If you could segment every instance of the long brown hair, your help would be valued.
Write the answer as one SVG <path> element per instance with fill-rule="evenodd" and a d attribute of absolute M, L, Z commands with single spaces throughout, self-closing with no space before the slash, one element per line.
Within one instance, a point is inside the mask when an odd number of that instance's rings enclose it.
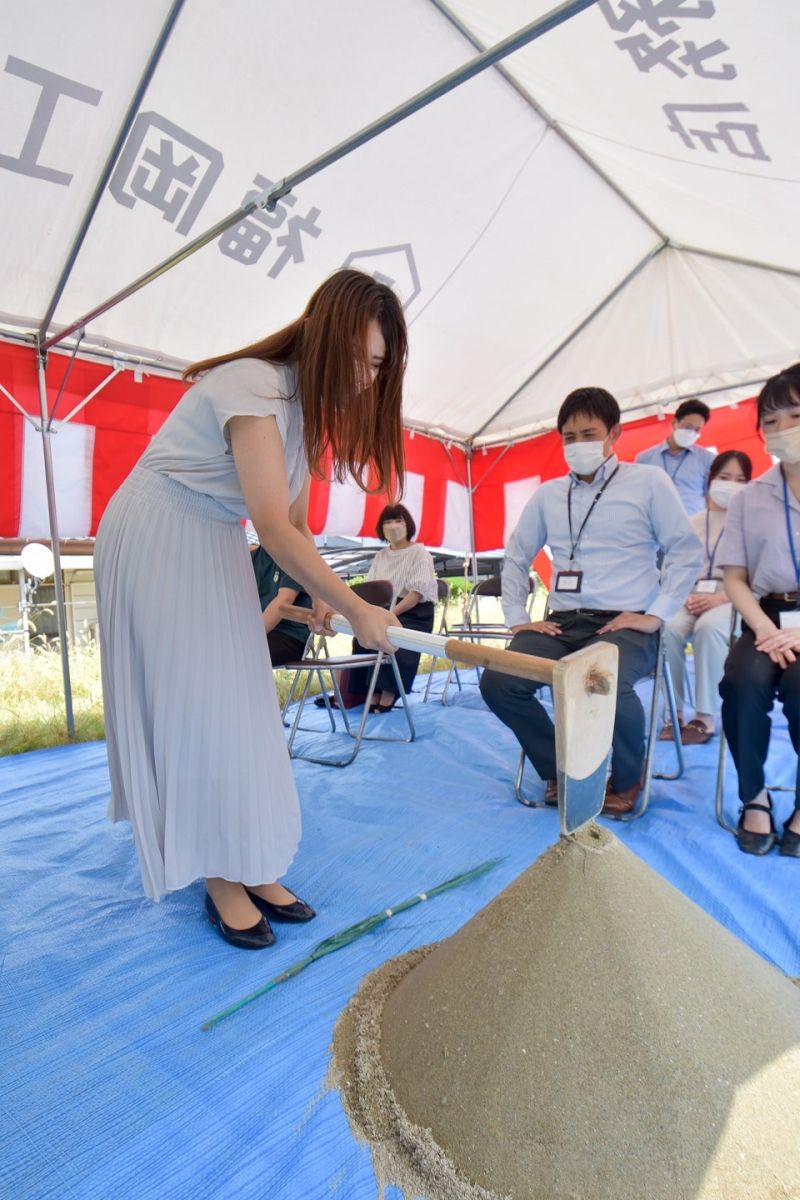
<path fill-rule="evenodd" d="M 325 454 L 331 453 L 333 477 L 340 482 L 350 473 L 364 491 L 401 493 L 405 474 L 401 414 L 403 377 L 407 358 L 407 332 L 401 303 L 391 288 L 362 272 L 348 269 L 336 272 L 315 291 L 301 317 L 268 337 L 243 349 L 191 364 L 182 375 L 191 380 L 213 367 L 242 358 L 255 358 L 277 363 L 296 365 L 304 422 L 304 443 L 307 460 L 314 474 L 322 478 Z M 379 323 L 385 343 L 385 355 L 373 382 L 367 357 L 367 326 L 372 319 Z"/>

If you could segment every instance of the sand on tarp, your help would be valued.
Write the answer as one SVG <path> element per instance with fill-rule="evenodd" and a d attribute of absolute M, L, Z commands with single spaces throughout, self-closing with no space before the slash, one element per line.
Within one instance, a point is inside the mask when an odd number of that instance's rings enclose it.
<path fill-rule="evenodd" d="M 336 1025 L 331 1073 L 357 1135 L 370 1143 L 378 1182 L 435 1200 L 800 1200 L 800 994 L 791 980 L 748 948 L 621 845 L 613 835 L 593 825 L 558 843 L 453 937 L 386 963 L 367 978 Z"/>

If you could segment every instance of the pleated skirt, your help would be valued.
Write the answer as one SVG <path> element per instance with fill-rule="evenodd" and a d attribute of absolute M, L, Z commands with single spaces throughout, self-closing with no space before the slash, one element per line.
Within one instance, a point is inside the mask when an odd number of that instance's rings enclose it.
<path fill-rule="evenodd" d="M 300 837 L 299 804 L 284 737 L 255 581 L 243 527 L 220 503 L 161 474 L 137 466 L 109 503 L 98 528 L 94 557 L 111 796 L 110 820 L 131 822 L 145 893 L 154 899 L 203 877 L 220 877 L 253 885 L 279 879 L 294 857 Z"/>

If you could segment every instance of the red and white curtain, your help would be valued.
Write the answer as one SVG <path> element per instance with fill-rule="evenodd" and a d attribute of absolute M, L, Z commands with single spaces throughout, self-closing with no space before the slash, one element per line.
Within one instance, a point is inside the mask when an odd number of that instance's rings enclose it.
<path fill-rule="evenodd" d="M 76 360 L 58 407 L 52 441 L 59 527 L 62 538 L 93 536 L 109 498 L 125 478 L 186 387 L 175 379 L 123 371 L 69 422 L 59 421 L 99 384 L 111 369 L 106 365 Z M 559 436 L 553 432 L 513 444 L 475 450 L 471 463 L 476 551 L 502 549 L 529 497 L 540 483 L 565 471 Z M 405 435 L 407 478 L 403 501 L 417 520 L 419 540 L 430 546 L 466 552 L 470 545 L 466 454 L 460 447 L 407 431 Z M 48 519 L 40 435 L 0 391 L 0 537 L 48 537 Z M 314 534 L 374 536 L 377 518 L 387 496 L 364 494 L 350 480 L 342 485 L 313 479 L 308 520 Z M 714 410 L 701 442 L 720 451 L 731 448 L 746 450 L 758 475 L 771 464 L 756 431 L 755 402 L 750 400 Z M 39 404 L 34 355 L 27 347 L 0 342 L 0 383 L 30 415 L 38 418 Z M 629 461 L 642 449 L 665 438 L 668 422 L 651 417 L 626 424 L 617 448 L 621 458 Z M 52 355 L 46 381 L 51 409 L 68 363 L 64 356 Z M 536 565 L 547 577 L 547 562 L 542 557 Z"/>

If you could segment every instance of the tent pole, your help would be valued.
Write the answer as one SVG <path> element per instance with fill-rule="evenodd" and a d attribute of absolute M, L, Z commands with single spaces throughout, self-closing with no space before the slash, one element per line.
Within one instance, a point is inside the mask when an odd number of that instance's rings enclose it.
<path fill-rule="evenodd" d="M 670 245 L 666 240 L 654 246 L 587 315 L 535 369 L 494 412 L 473 435 L 477 439 L 530 383 L 537 378 L 546 367 L 576 338 L 588 327 L 591 323 L 650 262 Z"/>
<path fill-rule="evenodd" d="M 670 247 L 684 254 L 710 258 L 729 263 L 794 277 L 800 276 L 800 268 L 780 266 L 763 260 L 749 258 L 712 250 L 673 241 L 670 242 Z"/>
<path fill-rule="evenodd" d="M 29 611 L 29 601 L 27 581 L 25 569 L 21 565 L 18 569 L 19 605 L 18 605 L 21 617 L 24 651 L 27 656 L 31 653 L 30 638 Z"/>
<path fill-rule="evenodd" d="M 512 447 L 513 443 L 510 442 L 506 444 L 501 452 L 495 460 L 488 468 L 474 486 L 475 492 L 485 482 L 487 478 L 495 468 L 502 460 Z"/>
<path fill-rule="evenodd" d="M 7 399 L 18 411 L 24 419 L 38 431 L 38 427 L 34 418 L 24 409 L 10 392 L 0 383 L 0 391 Z"/>
<path fill-rule="evenodd" d="M 68 252 L 67 257 L 39 328 L 39 342 L 45 338 L 51 321 L 76 261 L 126 138 L 130 131 L 181 10 L 186 0 L 173 0 L 172 4 L 126 112 L 98 179 L 77 233 Z"/>
<path fill-rule="evenodd" d="M 37 373 L 41 420 L 41 433 L 47 495 L 49 523 L 54 563 L 54 579 L 64 692 L 65 713 L 68 739 L 72 742 L 76 741 L 71 685 L 66 614 L 56 504 L 51 442 L 52 432 L 49 427 L 45 371 L 47 354 L 37 347 Z"/>
<path fill-rule="evenodd" d="M 470 445 L 466 449 L 465 453 L 468 499 L 469 550 L 471 562 L 471 572 L 473 587 L 478 584 L 478 572 L 474 517 L 474 490 L 472 484 L 472 449 Z"/>
<path fill-rule="evenodd" d="M 595 5 L 596 0 L 564 0 L 556 7 L 427 87 L 378 119 L 284 178 L 271 189 L 216 223 L 212 228 L 80 318 L 41 341 L 40 348 L 46 351 L 169 270 L 258 209 L 273 210 L 277 202 L 295 187 L 438 99 L 452 91 L 504 58 L 549 32 L 579 13 Z"/>
<path fill-rule="evenodd" d="M 505 65 L 496 64 L 495 69 L 500 75 L 543 121 L 589 168 L 596 175 L 619 196 L 628 207 L 663 240 L 667 240 L 667 235 L 659 228 L 651 217 L 635 203 L 631 196 L 600 167 L 590 155 L 567 131 L 534 97 L 530 91 L 513 75 Z M 429 0 L 434 7 L 479 53 L 486 49 L 485 45 L 451 9 L 443 0 Z"/>

